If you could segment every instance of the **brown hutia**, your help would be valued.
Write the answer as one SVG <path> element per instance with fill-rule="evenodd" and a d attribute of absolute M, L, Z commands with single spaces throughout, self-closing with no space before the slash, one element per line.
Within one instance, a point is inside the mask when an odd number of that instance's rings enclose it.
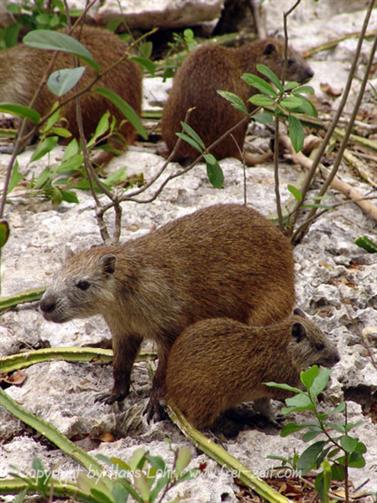
<path fill-rule="evenodd" d="M 281 400 L 290 394 L 261 384 L 271 381 L 288 384 L 295 387 L 299 385 L 299 372 L 314 364 L 330 367 L 339 362 L 339 355 L 336 348 L 314 323 L 305 317 L 294 315 L 274 325 L 262 327 L 252 327 L 233 320 L 223 318 L 200 321 L 185 329 L 175 342 L 169 354 L 166 379 L 167 399 L 176 405 L 193 425 L 199 428 L 205 428 L 213 426 L 221 413 L 245 401 L 255 400 L 262 406 L 269 404 L 262 399 L 276 398 Z M 271 420 L 271 410 L 263 410 Z"/>
<path fill-rule="evenodd" d="M 256 325 L 265 325 L 285 318 L 290 314 L 295 300 L 292 248 L 289 242 L 275 226 L 254 209 L 235 204 L 211 206 L 176 220 L 144 236 L 117 246 L 97 246 L 77 253 L 67 260 L 42 298 L 40 306 L 46 319 L 56 322 L 102 314 L 112 332 L 114 385 L 111 395 L 103 398 L 109 403 L 124 398 L 129 390 L 131 369 L 143 337 L 157 341 L 159 361 L 153 385 L 151 409 L 164 393 L 166 359 L 174 341 L 184 328 L 199 320 L 218 317 L 227 317 Z"/>
<path fill-rule="evenodd" d="M 29 104 L 47 68 L 52 57 L 53 51 L 33 48 L 21 44 L 10 49 L 0 51 L 0 101 L 16 103 L 24 105 Z M 121 96 L 140 116 L 141 110 L 142 88 L 142 73 L 137 64 L 126 58 L 96 83 L 94 87 L 107 87 Z M 75 36 L 89 51 L 94 59 L 100 66 L 100 71 L 104 70 L 124 55 L 128 49 L 126 45 L 114 34 L 107 30 L 95 27 L 83 26 L 80 35 L 80 29 L 75 30 Z M 118 129 L 125 139 L 126 144 L 133 143 L 135 136 L 135 130 L 122 114 L 110 101 L 92 91 L 81 95 L 80 102 L 83 120 L 84 132 L 86 139 L 94 132 L 100 118 L 108 109 L 117 119 L 117 123 L 125 122 Z M 59 100 L 45 85 L 37 97 L 33 107 L 43 116 L 49 113 L 53 104 Z M 79 134 L 76 118 L 75 102 L 73 99 L 63 107 L 61 114 L 68 121 L 64 124 L 76 138 Z M 96 72 L 87 64 L 80 62 L 86 69 L 83 76 L 75 87 L 59 99 L 64 100 L 84 89 L 96 76 Z M 74 57 L 70 54 L 63 52 L 58 52 L 51 73 L 59 69 L 74 67 Z M 119 148 L 124 145 L 124 141 L 114 137 L 113 144 Z"/>
<path fill-rule="evenodd" d="M 194 107 L 190 114 L 188 122 L 199 135 L 207 147 L 243 118 L 244 114 L 234 109 L 232 105 L 218 94 L 218 90 L 229 91 L 238 95 L 246 102 L 249 97 L 258 91 L 245 83 L 240 77 L 245 73 L 257 73 L 256 64 L 260 63 L 266 65 L 280 77 L 283 69 L 284 55 L 284 41 L 277 38 L 268 38 L 253 42 L 238 48 L 228 48 L 213 44 L 207 44 L 193 51 L 186 59 L 174 78 L 173 85 L 163 112 L 162 123 L 162 137 L 167 145 L 169 153 L 173 150 L 177 140 L 176 132 L 182 131 L 181 123 L 185 118 L 187 110 Z M 218 158 L 233 157 L 240 159 L 247 127 L 246 121 L 232 133 L 233 138 L 229 135 L 209 151 Z M 292 49 L 288 50 L 287 79 L 304 82 L 313 77 L 313 71 L 301 56 Z M 173 159 L 177 161 L 193 160 L 199 153 L 187 143 L 182 141 Z"/>

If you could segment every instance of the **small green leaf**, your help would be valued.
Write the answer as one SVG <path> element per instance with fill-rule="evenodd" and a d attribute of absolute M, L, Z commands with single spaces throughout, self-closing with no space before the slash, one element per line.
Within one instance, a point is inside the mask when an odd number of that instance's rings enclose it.
<path fill-rule="evenodd" d="M 340 413 L 344 412 L 345 408 L 345 402 L 341 401 L 336 407 L 332 409 L 331 413 L 336 414 L 336 413 Z"/>
<path fill-rule="evenodd" d="M 140 44 L 138 49 L 139 51 L 140 56 L 144 57 L 145 58 L 151 58 L 153 50 L 153 43 L 150 41 L 146 41 L 141 44 Z"/>
<path fill-rule="evenodd" d="M 180 448 L 179 448 L 177 456 L 176 461 L 175 469 L 178 477 L 182 474 L 183 470 L 188 466 L 192 458 L 192 452 L 190 448 L 185 446 L 184 446 Z"/>
<path fill-rule="evenodd" d="M 214 188 L 219 188 L 219 189 L 224 187 L 224 175 L 222 170 L 218 162 L 215 157 L 211 154 L 206 154 L 203 156 L 206 162 L 207 171 L 207 175 L 210 182 Z"/>
<path fill-rule="evenodd" d="M 274 120 L 274 115 L 270 112 L 266 110 L 267 111 L 261 111 L 251 117 L 257 122 L 265 125 L 272 124 Z"/>
<path fill-rule="evenodd" d="M 144 473 L 140 472 L 138 472 L 134 477 L 134 484 L 136 488 L 139 492 L 144 501 L 147 502 L 149 501 L 150 491 L 148 481 Z"/>
<path fill-rule="evenodd" d="M 257 89 L 264 95 L 274 98 L 278 95 L 276 92 L 270 84 L 263 79 L 259 77 L 256 75 L 248 73 L 244 73 L 241 78 L 249 85 Z"/>
<path fill-rule="evenodd" d="M 300 379 L 302 383 L 305 387 L 306 389 L 310 389 L 313 383 L 315 378 L 318 376 L 319 372 L 319 368 L 317 365 L 313 365 L 313 366 L 306 370 L 301 372 L 300 375 Z"/>
<path fill-rule="evenodd" d="M 271 106 L 274 104 L 274 100 L 262 94 L 256 94 L 252 96 L 251 96 L 248 101 L 253 104 L 257 106 L 266 107 Z"/>
<path fill-rule="evenodd" d="M 315 378 L 310 388 L 310 391 L 312 395 L 317 396 L 325 389 L 328 383 L 330 375 L 330 369 L 321 367 L 320 366 L 318 375 Z"/>
<path fill-rule="evenodd" d="M 301 94 L 309 94 L 314 95 L 315 92 L 314 91 L 313 87 L 308 85 L 305 85 L 301 86 L 294 88 L 292 92 L 294 95 Z"/>
<path fill-rule="evenodd" d="M 51 130 L 51 129 L 59 120 L 61 115 L 60 114 L 60 109 L 57 109 L 58 103 L 59 102 L 55 102 L 51 108 L 50 112 L 53 112 L 47 120 L 42 126 L 40 130 L 44 134 Z"/>
<path fill-rule="evenodd" d="M 353 468 L 362 468 L 364 467 L 366 463 L 364 458 L 362 454 L 358 452 L 352 452 L 349 457 L 349 466 Z"/>
<path fill-rule="evenodd" d="M 99 87 L 94 90 L 97 94 L 99 94 L 103 96 L 110 101 L 123 113 L 126 118 L 135 129 L 141 137 L 147 140 L 148 134 L 142 123 L 140 118 L 132 107 L 116 93 L 108 88 L 103 87 Z"/>
<path fill-rule="evenodd" d="M 243 100 L 237 95 L 231 92 L 221 90 L 217 90 L 218 94 L 229 102 L 230 102 L 233 107 L 239 111 L 245 114 L 249 114 L 246 106 Z"/>
<path fill-rule="evenodd" d="M 10 230 L 8 222 L 6 220 L 2 219 L 1 221 L 0 219 L 0 249 L 5 245 L 8 240 L 10 232 Z"/>
<path fill-rule="evenodd" d="M 344 466 L 334 462 L 331 468 L 331 476 L 333 480 L 342 481 L 344 480 L 345 476 L 345 468 Z"/>
<path fill-rule="evenodd" d="M 16 186 L 23 180 L 23 176 L 21 173 L 20 174 L 18 161 L 16 161 L 13 166 L 9 183 L 8 190 L 7 194 L 11 193 Z"/>
<path fill-rule="evenodd" d="M 304 424 L 288 423 L 284 425 L 280 433 L 281 437 L 285 437 L 291 434 L 301 430 L 307 428 L 307 425 Z"/>
<path fill-rule="evenodd" d="M 205 145 L 203 141 L 199 135 L 190 125 L 185 122 L 181 121 L 181 126 L 183 131 L 187 133 L 203 150 L 205 149 Z"/>
<path fill-rule="evenodd" d="M 156 64 L 148 58 L 146 57 L 134 55 L 135 56 L 130 56 L 130 60 L 134 61 L 138 64 L 143 68 L 147 70 L 147 72 L 151 74 L 152 76 L 155 74 L 156 68 Z"/>
<path fill-rule="evenodd" d="M 282 92 L 284 91 L 284 88 L 279 78 L 270 68 L 265 65 L 261 64 L 257 64 L 256 67 L 257 71 L 265 76 Z"/>
<path fill-rule="evenodd" d="M 308 442 L 312 440 L 322 433 L 324 432 L 318 427 L 312 427 L 309 431 L 304 434 L 302 438 L 304 442 Z"/>
<path fill-rule="evenodd" d="M 362 237 L 358 237 L 355 241 L 355 244 L 370 253 L 377 253 L 377 243 L 373 241 L 367 236 L 360 236 Z"/>
<path fill-rule="evenodd" d="M 358 444 L 358 439 L 345 435 L 340 438 L 340 443 L 343 448 L 346 452 L 350 453 L 354 452 Z"/>
<path fill-rule="evenodd" d="M 296 201 L 300 202 L 301 200 L 302 202 L 302 192 L 296 187 L 290 184 L 288 184 L 287 188 L 290 193 L 292 194 Z"/>
<path fill-rule="evenodd" d="M 0 102 L 0 112 L 8 113 L 14 115 L 31 120 L 34 124 L 38 124 L 40 120 L 40 114 L 35 110 L 29 107 L 21 105 L 10 103 Z"/>
<path fill-rule="evenodd" d="M 303 148 L 305 136 L 304 129 L 300 120 L 290 114 L 288 117 L 288 133 L 293 146 L 295 152 L 300 152 Z"/>
<path fill-rule="evenodd" d="M 298 82 L 294 81 L 289 81 L 285 83 L 284 88 L 285 91 L 289 91 L 294 89 L 300 87 L 300 84 Z"/>
<path fill-rule="evenodd" d="M 146 458 L 147 451 L 145 449 L 141 448 L 137 448 L 133 453 L 131 457 L 128 462 L 129 466 L 132 471 L 135 471 L 142 468 L 145 462 Z"/>
<path fill-rule="evenodd" d="M 280 105 L 288 109 L 289 110 L 296 109 L 301 107 L 303 103 L 303 98 L 291 95 L 285 98 L 280 101 Z"/>
<path fill-rule="evenodd" d="M 178 133 L 180 132 L 176 133 L 176 136 L 192 146 L 192 147 L 200 153 L 202 153 L 202 149 L 192 137 L 185 133 Z"/>
<path fill-rule="evenodd" d="M 296 387 L 293 387 L 289 385 L 284 383 L 267 382 L 263 383 L 263 384 L 269 387 L 275 388 L 283 390 L 288 391 L 295 393 L 300 393 L 303 391 L 302 390 Z"/>
<path fill-rule="evenodd" d="M 79 200 L 76 193 L 72 191 L 62 190 L 61 189 L 62 199 L 65 201 L 71 203 L 79 203 Z"/>
<path fill-rule="evenodd" d="M 79 81 L 84 73 L 86 68 L 83 65 L 78 67 L 72 68 L 60 69 L 52 73 L 48 78 L 47 85 L 50 91 L 57 96 L 60 97 L 69 92 Z"/>
<path fill-rule="evenodd" d="M 88 147 L 95 145 L 96 141 L 102 136 L 106 133 L 108 132 L 110 125 L 110 114 L 107 110 L 101 117 L 97 125 L 95 132 L 92 136 L 92 137 L 88 143 Z"/>
<path fill-rule="evenodd" d="M 81 58 L 85 61 L 97 71 L 99 70 L 99 65 L 96 63 L 91 54 L 78 40 L 64 33 L 56 31 L 39 29 L 28 32 L 23 39 L 23 43 L 28 46 L 41 49 L 45 49 L 70 53 L 75 55 Z"/>
<path fill-rule="evenodd" d="M 317 466 L 317 459 L 322 452 L 323 449 L 326 444 L 326 441 L 318 441 L 306 448 L 300 456 L 298 461 L 297 468 L 302 471 L 304 475 Z"/>
<path fill-rule="evenodd" d="M 329 503 L 329 498 L 328 494 L 330 486 L 331 480 L 331 467 L 327 460 L 324 460 L 321 466 L 323 470 L 317 476 L 315 480 L 315 488 L 319 495 L 322 503 Z"/>
<path fill-rule="evenodd" d="M 298 394 L 293 397 L 286 399 L 286 403 L 288 406 L 292 406 L 298 408 L 305 410 L 303 409 L 313 410 L 313 405 L 308 395 L 304 393 L 299 393 L 301 394 Z"/>
<path fill-rule="evenodd" d="M 49 136 L 39 144 L 36 150 L 34 151 L 30 161 L 31 162 L 37 161 L 50 152 L 57 145 L 59 137 L 55 136 Z"/>

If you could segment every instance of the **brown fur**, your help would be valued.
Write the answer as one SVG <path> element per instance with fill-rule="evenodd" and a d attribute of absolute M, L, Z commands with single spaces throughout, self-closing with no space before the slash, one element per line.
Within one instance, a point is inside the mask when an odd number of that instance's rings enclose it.
<path fill-rule="evenodd" d="M 166 377 L 167 399 L 175 403 L 193 425 L 200 428 L 206 428 L 213 425 L 222 412 L 245 401 L 269 398 L 283 398 L 290 395 L 285 392 L 267 387 L 261 383 L 273 381 L 295 386 L 299 385 L 299 372 L 313 364 L 332 366 L 340 359 L 336 349 L 314 323 L 300 316 L 292 316 L 282 322 L 266 327 L 251 327 L 230 319 L 213 319 L 200 321 L 185 329 L 175 342 L 169 354 Z M 294 326 L 303 337 L 299 342 L 292 334 Z"/>
<path fill-rule="evenodd" d="M 191 113 L 188 122 L 201 137 L 207 147 L 245 116 L 218 94 L 216 90 L 225 90 L 235 93 L 246 102 L 249 97 L 258 91 L 246 84 L 240 77 L 246 72 L 257 73 L 255 64 L 262 63 L 271 68 L 279 77 L 282 73 L 284 57 L 284 42 L 276 38 L 268 38 L 247 44 L 239 48 L 228 48 L 213 44 L 205 44 L 189 55 L 175 76 L 170 94 L 163 111 L 162 124 L 162 136 L 167 145 L 169 153 L 173 150 L 177 140 L 176 132 L 181 131 L 181 121 L 185 120 L 186 113 L 189 108 L 196 107 Z M 240 158 L 247 127 L 247 121 L 232 133 L 238 147 L 231 136 L 226 137 L 217 145 L 210 150 L 217 158 L 232 157 Z M 311 78 L 313 73 L 309 66 L 299 54 L 289 48 L 287 72 L 287 79 L 303 82 Z M 173 160 L 180 161 L 194 159 L 199 153 L 183 140 Z"/>
<path fill-rule="evenodd" d="M 122 398 L 128 393 L 132 365 L 143 337 L 154 339 L 158 345 L 159 363 L 154 382 L 154 392 L 163 394 L 166 361 L 171 345 L 184 328 L 199 320 L 217 317 L 229 317 L 243 322 L 264 325 L 283 319 L 290 314 L 295 300 L 293 261 L 291 245 L 278 229 L 254 209 L 235 204 L 211 206 L 176 220 L 142 237 L 118 246 L 100 246 L 81 251 L 68 259 L 42 298 L 40 306 L 46 319 L 56 322 L 102 314 L 110 328 L 113 338 L 114 360 L 114 387 L 110 401 Z M 91 286 L 84 291 L 77 285 L 82 280 L 88 281 Z"/>
<path fill-rule="evenodd" d="M 24 105 L 29 104 L 47 68 L 52 56 L 52 51 L 31 48 L 21 44 L 11 49 L 0 51 L 0 101 L 18 103 Z M 136 113 L 141 114 L 141 104 L 142 76 L 140 68 L 133 62 L 126 58 L 123 62 L 115 67 L 96 83 L 97 87 L 104 86 L 116 92 L 135 109 Z M 103 70 L 120 58 L 127 50 L 127 46 L 114 34 L 104 29 L 93 27 L 84 26 L 80 35 L 76 32 L 81 43 L 86 47 Z M 135 131 L 118 109 L 103 97 L 93 92 L 89 92 L 80 97 L 80 101 L 83 119 L 84 131 L 87 138 L 93 133 L 101 116 L 108 110 L 117 118 L 118 122 L 125 121 L 120 130 L 127 144 L 133 143 L 135 136 Z M 33 107 L 43 116 L 49 112 L 54 102 L 58 101 L 57 97 L 51 93 L 45 84 L 39 94 Z M 79 134 L 76 119 L 75 102 L 73 100 L 63 107 L 62 114 L 67 120 L 67 127 L 76 138 Z M 86 70 L 79 82 L 72 90 L 60 99 L 64 100 L 87 86 L 96 75 L 94 70 L 86 63 Z M 50 73 L 59 69 L 74 67 L 73 56 L 59 51 Z M 114 143 L 120 147 L 120 142 Z"/>

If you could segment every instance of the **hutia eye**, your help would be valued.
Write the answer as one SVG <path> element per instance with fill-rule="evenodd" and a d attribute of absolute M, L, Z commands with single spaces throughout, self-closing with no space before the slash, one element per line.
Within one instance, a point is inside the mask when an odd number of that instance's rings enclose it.
<path fill-rule="evenodd" d="M 76 287 L 77 287 L 82 290 L 86 290 L 90 287 L 90 283 L 88 281 L 84 280 L 81 280 L 76 283 Z"/>
<path fill-rule="evenodd" d="M 325 346 L 324 345 L 323 343 L 319 343 L 315 345 L 316 349 L 316 350 L 321 351 L 323 350 Z"/>

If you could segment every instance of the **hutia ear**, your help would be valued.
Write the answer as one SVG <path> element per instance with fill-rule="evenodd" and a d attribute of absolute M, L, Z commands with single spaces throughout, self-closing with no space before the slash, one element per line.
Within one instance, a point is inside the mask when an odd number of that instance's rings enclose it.
<path fill-rule="evenodd" d="M 304 312 L 299 308 L 294 308 L 293 313 L 294 315 L 299 316 L 303 318 L 306 318 L 306 316 Z"/>
<path fill-rule="evenodd" d="M 74 254 L 74 253 L 70 246 L 66 244 L 64 248 L 64 261 L 66 261 L 71 258 Z"/>
<path fill-rule="evenodd" d="M 103 270 L 103 272 L 110 274 L 114 273 L 115 269 L 116 256 L 111 254 L 107 254 L 103 256 L 102 256 L 100 260 Z"/>
<path fill-rule="evenodd" d="M 272 43 L 267 43 L 265 47 L 264 46 L 263 54 L 265 55 L 269 55 L 274 53 L 275 51 L 276 53 L 276 48 L 274 44 Z"/>
<path fill-rule="evenodd" d="M 292 326 L 291 332 L 293 337 L 296 341 L 296 342 L 300 342 L 306 335 L 306 331 L 304 326 L 301 323 L 295 322 Z"/>

